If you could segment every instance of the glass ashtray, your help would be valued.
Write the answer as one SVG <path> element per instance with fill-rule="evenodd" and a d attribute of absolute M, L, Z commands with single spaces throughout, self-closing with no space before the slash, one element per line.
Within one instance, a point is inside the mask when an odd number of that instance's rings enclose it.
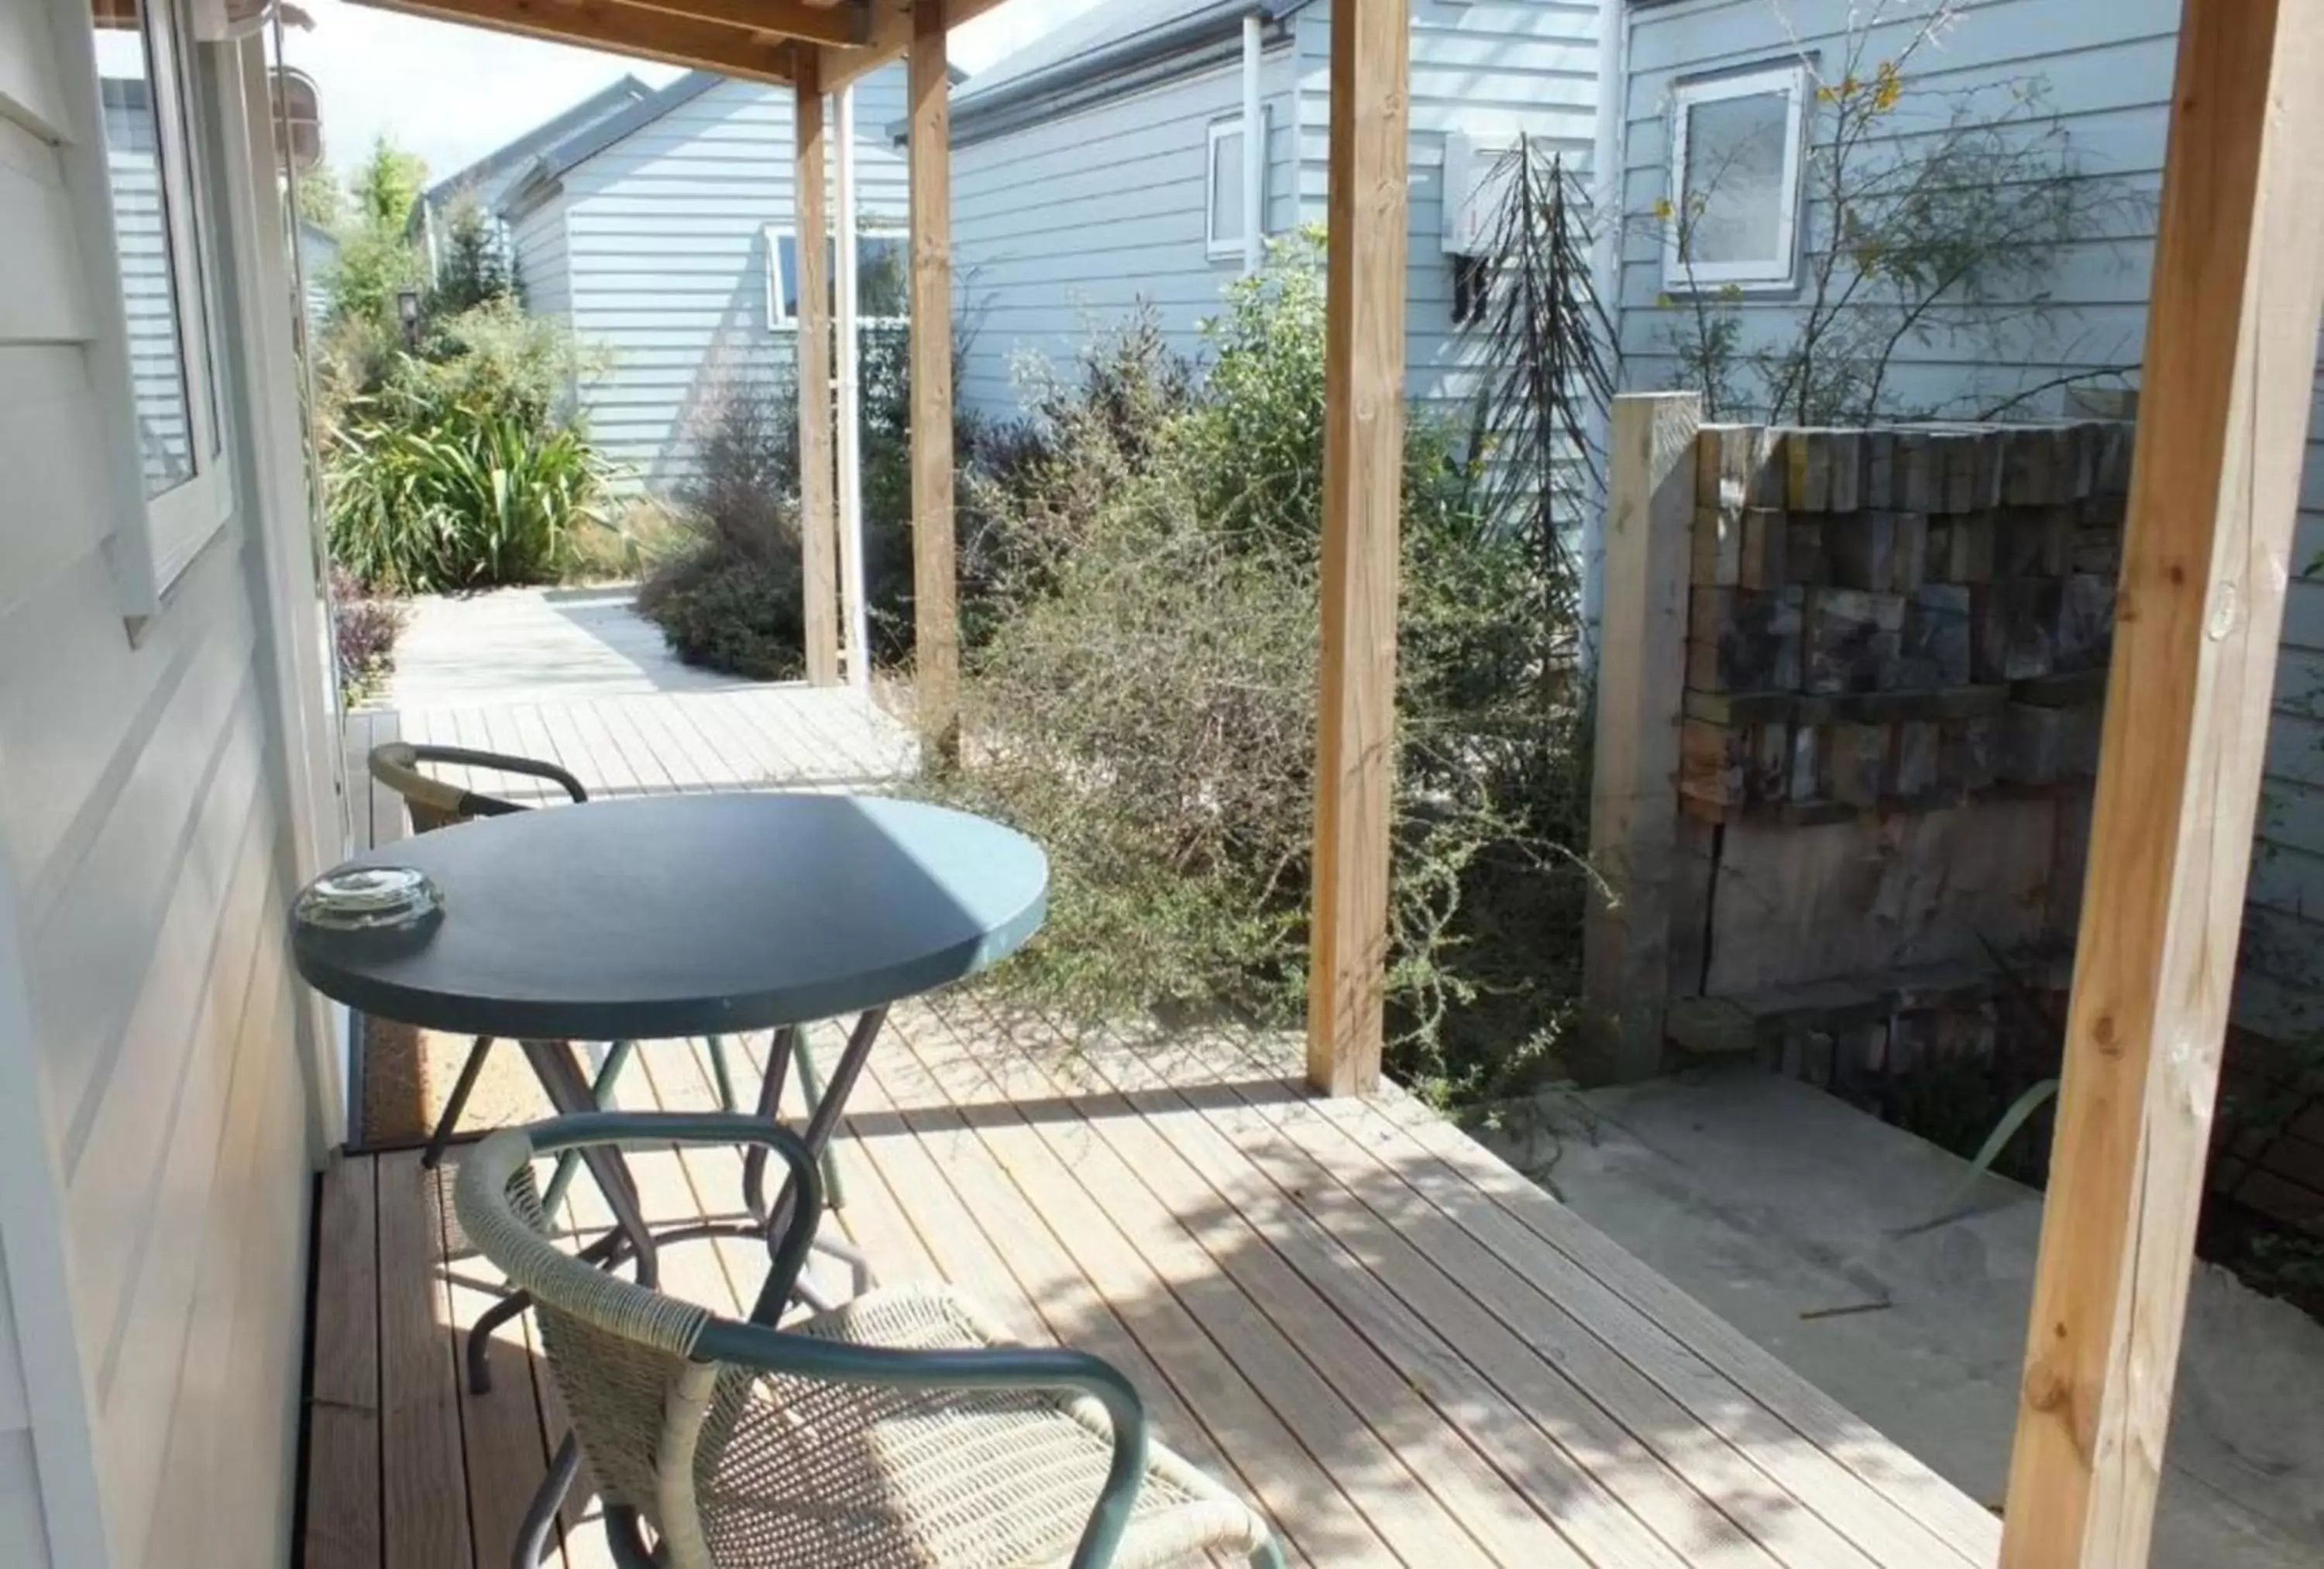
<path fill-rule="evenodd" d="M 443 907 L 442 891 L 421 871 L 410 867 L 381 867 L 359 868 L 323 875 L 300 894 L 294 909 L 294 917 L 304 925 L 337 931 L 394 931 L 410 930 L 437 918 Z"/>

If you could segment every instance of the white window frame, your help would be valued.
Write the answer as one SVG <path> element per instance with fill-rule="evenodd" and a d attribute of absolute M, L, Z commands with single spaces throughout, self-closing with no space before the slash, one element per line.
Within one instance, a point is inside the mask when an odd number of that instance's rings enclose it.
<path fill-rule="evenodd" d="M 1664 237 L 1664 286 L 1672 292 L 1697 292 L 1730 286 L 1769 290 L 1794 288 L 1798 273 L 1801 175 L 1804 159 L 1808 70 L 1804 62 L 1678 84 L 1673 88 L 1667 187 L 1671 209 Z M 1681 255 L 1681 234 L 1689 196 L 1684 184 L 1692 109 L 1700 105 L 1778 94 L 1786 99 L 1784 161 L 1779 187 L 1778 228 L 1781 237 L 1778 257 L 1766 261 L 1690 262 Z"/>
<path fill-rule="evenodd" d="M 135 622 L 161 610 L 164 597 L 229 519 L 235 506 L 233 444 L 223 401 L 230 398 L 220 293 L 219 254 L 210 237 L 226 216 L 211 199 L 196 39 L 222 34 L 224 9 L 213 0 L 140 0 L 153 23 L 157 47 L 147 49 L 146 83 L 154 119 L 159 181 L 168 232 L 171 275 L 192 474 L 158 495 L 146 497 L 112 181 L 93 23 L 79 11 L 90 63 L 82 155 L 72 162 L 77 195 L 100 253 L 112 260 L 111 276 L 95 280 L 100 332 L 112 363 L 102 397 L 115 412 L 111 435 L 124 500 L 136 503 L 135 522 L 115 556 L 125 611 Z"/>
<path fill-rule="evenodd" d="M 769 223 L 762 225 L 762 236 L 768 255 L 766 307 L 770 331 L 796 331 L 798 322 L 784 305 L 786 278 L 782 269 L 781 244 L 784 241 L 797 242 L 794 227 L 788 224 Z M 875 239 L 907 239 L 908 279 L 908 243 L 905 225 L 892 219 L 876 217 L 858 220 L 855 235 L 858 250 L 858 272 L 860 280 L 862 260 L 861 248 L 865 241 Z M 908 316 L 857 316 L 857 326 L 888 327 L 908 325 Z M 832 261 L 835 267 L 837 237 L 835 233 L 826 234 L 826 245 L 832 248 Z"/>
<path fill-rule="evenodd" d="M 1240 261 L 1244 253 L 1244 241 L 1240 233 L 1222 237 L 1216 230 L 1219 142 L 1241 134 L 1244 119 L 1240 113 L 1211 122 L 1207 130 L 1204 186 L 1205 252 L 1208 259 Z M 1259 197 L 1262 237 L 1268 231 L 1268 205 L 1267 186 L 1269 160 L 1261 154 L 1261 186 Z M 1269 110 L 1262 106 L 1259 133 L 1263 147 L 1269 130 Z"/>

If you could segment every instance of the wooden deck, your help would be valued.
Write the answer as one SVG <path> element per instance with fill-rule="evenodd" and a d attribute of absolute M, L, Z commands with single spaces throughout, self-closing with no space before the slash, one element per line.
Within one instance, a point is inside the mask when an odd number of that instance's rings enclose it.
<path fill-rule="evenodd" d="M 1296 1561 L 1319 1564 L 1634 1569 L 1959 1569 L 1994 1562 L 1997 1520 L 1411 1098 L 1319 1099 L 1299 1086 L 1296 1042 L 1276 1037 L 1078 1030 L 957 992 L 899 1010 L 854 1098 L 838 1149 L 846 1204 L 837 1221 L 887 1279 L 942 1276 L 972 1289 L 1026 1339 L 1068 1343 L 1110 1357 L 1144 1390 L 1162 1437 L 1230 1482 L 1274 1519 Z M 564 1421 L 521 1322 L 504 1332 L 493 1393 L 471 1397 L 456 1376 L 453 1327 L 474 1320 L 498 1288 L 450 1223 L 447 1193 L 406 1153 L 341 1161 L 323 1179 L 304 1538 L 307 1569 L 461 1569 L 505 1564 L 519 1517 Z M 661 694 L 622 716 L 448 720 L 461 743 L 540 751 L 543 735 L 586 782 L 617 790 L 734 787 L 779 778 L 705 735 L 680 747 L 674 708 L 701 694 Z M 724 1151 L 638 1159 L 651 1219 L 732 1215 L 739 1207 L 740 1156 Z M 669 1287 L 731 1311 L 752 1298 L 764 1261 L 752 1245 L 717 1243 L 670 1249 L 663 1268 Z M 698 1109 L 714 1102 L 697 1043 L 650 1044 L 625 1082 L 624 1105 Z M 557 1549 L 568 1569 L 611 1561 L 576 1503 Z M 855 768 L 835 740 L 809 749 L 826 774 Z M 580 1222 L 603 1223 L 602 1205 L 582 1192 Z"/>

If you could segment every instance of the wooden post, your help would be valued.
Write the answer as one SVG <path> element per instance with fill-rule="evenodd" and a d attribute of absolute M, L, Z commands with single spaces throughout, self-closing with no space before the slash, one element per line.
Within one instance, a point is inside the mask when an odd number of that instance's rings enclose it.
<path fill-rule="evenodd" d="M 948 82 L 945 0 L 916 0 L 908 59 L 908 191 L 911 266 L 909 335 L 917 708 L 923 740 L 941 757 L 955 757 L 958 745 L 958 652 L 954 521 Z"/>
<path fill-rule="evenodd" d="M 798 306 L 796 327 L 805 656 L 807 681 L 816 686 L 838 684 L 837 546 L 833 441 L 831 295 L 827 260 L 825 113 L 814 54 L 803 50 L 795 91 L 795 191 Z"/>
<path fill-rule="evenodd" d="M 1407 0 L 1342 0 L 1332 8 L 1327 255 L 1326 409 L 1319 735 L 1308 1015 L 1308 1080 L 1330 1094 L 1366 1094 L 1377 1087 L 1380 1068 L 1389 870 L 1406 267 Z"/>
<path fill-rule="evenodd" d="M 1628 393 L 1616 399 L 1611 417 L 1608 499 L 1604 526 L 1590 858 L 1604 885 L 1591 895 L 1584 941 L 1585 1027 L 1576 1072 L 1594 1083 L 1644 1078 L 1661 1068 L 1665 1004 L 1670 993 L 1670 898 L 1678 853 L 1678 775 L 1701 397 L 1693 392 Z"/>
<path fill-rule="evenodd" d="M 2011 1569 L 2119 1569 L 2145 1563 L 2179 1350 L 2224 1026 L 2227 1014 L 2310 406 L 2324 264 L 2324 11 L 2311 0 L 2189 0 L 2182 13 L 2115 643 L 2061 1096 L 2009 1485 L 2002 1562 Z"/>

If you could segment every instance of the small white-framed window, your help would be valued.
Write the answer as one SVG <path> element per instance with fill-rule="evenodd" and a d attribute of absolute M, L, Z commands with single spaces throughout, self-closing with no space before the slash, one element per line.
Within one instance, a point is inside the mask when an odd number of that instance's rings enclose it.
<path fill-rule="evenodd" d="M 1243 121 L 1239 115 L 1213 122 L 1208 129 L 1205 187 L 1205 245 L 1208 257 L 1240 259 L 1243 252 L 1245 171 Z M 1262 163 L 1260 201 L 1262 213 L 1266 212 L 1266 166 Z M 1268 115 L 1262 109 L 1259 133 L 1263 142 L 1267 134 Z"/>
<path fill-rule="evenodd" d="M 211 232 L 216 216 L 208 198 L 193 94 L 192 32 L 182 0 L 90 0 L 94 53 L 103 132 L 106 183 L 128 361 L 130 416 L 144 514 L 150 583 L 135 584 L 135 599 L 155 603 L 227 518 L 233 506 Z"/>
<path fill-rule="evenodd" d="M 857 319 L 859 326 L 883 326 L 906 325 L 909 315 L 908 239 L 903 228 L 889 220 L 859 220 L 855 248 L 857 262 Z M 788 225 L 768 224 L 763 228 L 767 259 L 767 320 L 770 331 L 794 328 L 798 312 L 798 269 L 796 234 Z M 826 287 L 834 290 L 831 307 L 836 312 L 835 236 L 826 236 Z"/>
<path fill-rule="evenodd" d="M 1674 90 L 1668 207 L 1665 213 L 1665 287 L 1677 291 L 1722 286 L 1787 287 L 1796 274 L 1801 161 L 1804 146 L 1807 72 L 1803 65 L 1788 66 L 1678 85 Z"/>

